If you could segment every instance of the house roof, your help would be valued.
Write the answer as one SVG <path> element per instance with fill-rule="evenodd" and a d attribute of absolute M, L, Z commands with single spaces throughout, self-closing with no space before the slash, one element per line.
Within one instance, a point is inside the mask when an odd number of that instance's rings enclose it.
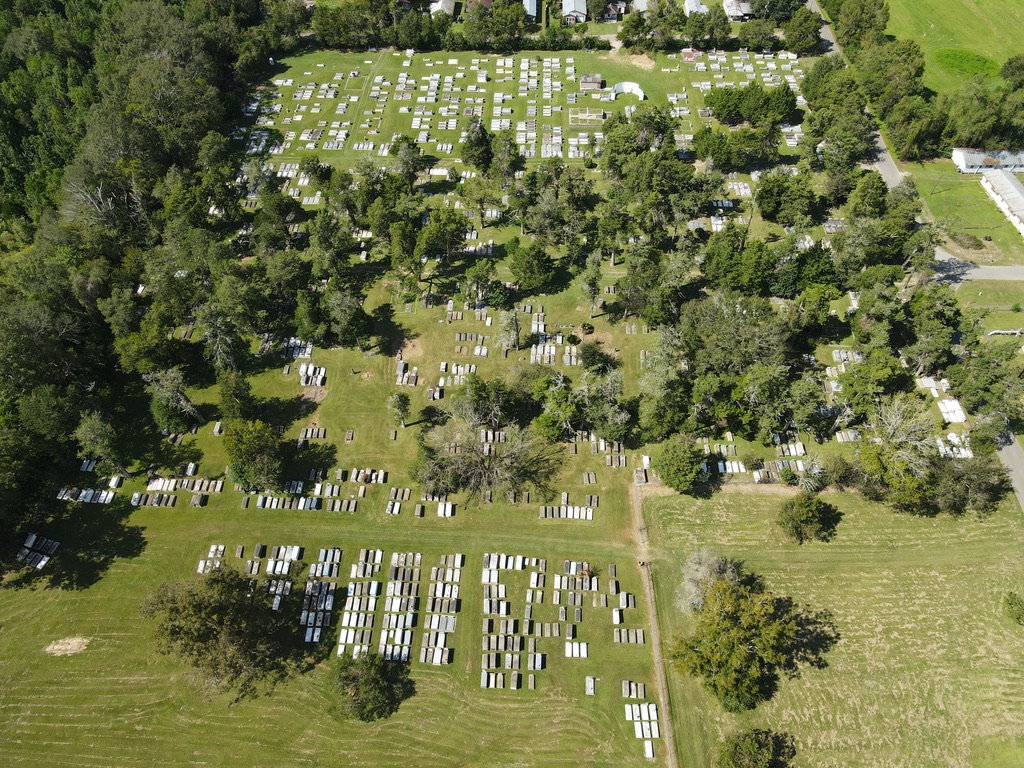
<path fill-rule="evenodd" d="M 527 14 L 532 17 L 537 18 L 538 16 L 538 9 L 537 0 L 522 0 L 525 9 Z"/>
<path fill-rule="evenodd" d="M 632 6 L 633 10 L 640 13 L 647 13 L 648 4 L 647 0 L 632 0 Z"/>
<path fill-rule="evenodd" d="M 586 18 L 587 10 L 586 0 L 562 0 L 562 16 L 573 15 L 581 15 Z"/>
<path fill-rule="evenodd" d="M 739 18 L 752 15 L 753 11 L 751 3 L 744 0 L 723 0 L 723 8 L 730 19 Z"/>
<path fill-rule="evenodd" d="M 1024 218 L 1024 185 L 1014 174 L 1004 170 L 990 170 L 983 173 L 984 178 L 988 181 L 994 191 L 1007 205 L 1017 217 Z"/>
<path fill-rule="evenodd" d="M 1024 152 L 1015 152 L 1007 150 L 993 151 L 987 151 L 972 149 L 958 148 L 953 150 L 953 160 L 962 159 L 962 167 L 985 167 L 998 168 L 1002 166 L 1024 166 Z"/>

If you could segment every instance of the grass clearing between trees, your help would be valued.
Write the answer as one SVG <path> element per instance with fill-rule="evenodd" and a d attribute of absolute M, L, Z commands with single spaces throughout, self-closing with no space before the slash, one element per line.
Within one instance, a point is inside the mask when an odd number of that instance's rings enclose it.
<path fill-rule="evenodd" d="M 914 40 L 922 47 L 926 63 L 924 81 L 929 88 L 941 93 L 954 90 L 965 75 L 973 74 L 980 57 L 993 60 L 997 68 L 1012 55 L 1022 52 L 1019 30 L 1024 29 L 1024 6 L 1014 0 L 981 0 L 967 4 L 946 2 L 942 0 L 896 0 L 889 4 L 890 18 L 886 32 L 896 38 Z M 955 55 L 949 54 L 950 48 L 959 52 Z"/>
<path fill-rule="evenodd" d="M 1024 264 L 1024 240 L 982 188 L 979 174 L 960 174 L 949 159 L 942 159 L 923 163 L 899 163 L 902 172 L 910 172 L 927 207 L 936 220 L 952 222 L 953 229 L 972 235 L 980 240 L 985 236 L 992 237 L 992 242 L 982 242 L 982 249 L 964 249 L 947 240 L 945 247 L 964 259 L 986 266 L 992 265 L 999 266 Z"/>
<path fill-rule="evenodd" d="M 827 657 L 827 670 L 805 669 L 798 680 L 784 680 L 775 699 L 742 716 L 728 715 L 696 679 L 670 673 L 672 706 L 681 765 L 709 766 L 714 744 L 734 729 L 761 727 L 794 734 L 800 765 L 915 767 L 929 765 L 992 767 L 1020 763 L 1024 721 L 1024 634 L 1001 614 L 1004 592 L 1024 580 L 1024 566 L 1017 555 L 1024 540 L 1024 523 L 1016 501 L 1008 498 L 998 512 L 986 519 L 917 518 L 898 515 L 850 493 L 826 493 L 823 498 L 844 513 L 832 543 L 786 544 L 774 521 L 778 508 L 790 492 L 773 486 L 760 493 L 725 492 L 705 501 L 664 495 L 648 497 L 644 508 L 655 556 L 657 597 L 665 640 L 690 629 L 690 621 L 674 609 L 684 560 L 694 549 L 705 546 L 745 563 L 745 568 L 764 577 L 770 590 L 816 609 L 831 610 L 842 637 Z"/>
<path fill-rule="evenodd" d="M 960 286 L 957 290 L 957 297 L 960 303 L 966 307 L 988 309 L 984 322 L 985 330 L 1012 330 L 1024 328 L 1024 314 L 1019 309 L 1024 303 L 1024 283 L 1011 281 L 973 280 Z M 1013 311 L 1014 306 L 1018 307 L 1018 311 Z"/>

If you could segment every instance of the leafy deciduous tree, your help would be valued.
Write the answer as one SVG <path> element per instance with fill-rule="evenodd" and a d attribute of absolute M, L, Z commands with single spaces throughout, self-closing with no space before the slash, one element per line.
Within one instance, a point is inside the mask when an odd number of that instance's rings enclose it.
<path fill-rule="evenodd" d="M 247 492 L 276 488 L 279 483 L 283 466 L 281 441 L 275 429 L 264 422 L 256 420 L 233 422 L 227 425 L 225 435 L 225 446 L 230 463 L 230 475 Z"/>
<path fill-rule="evenodd" d="M 652 467 L 666 485 L 681 493 L 688 493 L 697 485 L 707 479 L 707 472 L 704 467 L 706 458 L 693 439 L 687 435 L 677 434 L 665 441 L 662 452 L 652 459 Z"/>
<path fill-rule="evenodd" d="M 195 582 L 163 584 L 143 606 L 143 615 L 159 620 L 156 630 L 157 646 L 160 652 L 177 654 L 206 675 L 216 687 L 236 688 L 240 696 L 254 695 L 260 683 L 285 673 L 289 654 L 289 631 L 284 612 L 273 611 L 266 590 L 252 590 L 246 578 L 232 568 L 223 565 Z"/>
<path fill-rule="evenodd" d="M 827 541 L 834 536 L 835 530 L 841 515 L 835 507 L 825 502 L 815 494 L 802 491 L 800 493 L 783 503 L 779 510 L 777 521 L 787 537 L 801 544 L 810 539 L 821 541 Z"/>
<path fill-rule="evenodd" d="M 371 722 L 389 717 L 398 711 L 402 703 L 414 695 L 416 691 L 415 684 L 410 675 L 409 665 L 398 660 L 390 660 L 375 652 L 366 652 L 355 657 L 345 654 L 337 659 L 334 669 L 334 681 L 340 690 L 343 700 L 335 704 L 334 709 L 339 714 L 356 718 L 364 722 Z"/>

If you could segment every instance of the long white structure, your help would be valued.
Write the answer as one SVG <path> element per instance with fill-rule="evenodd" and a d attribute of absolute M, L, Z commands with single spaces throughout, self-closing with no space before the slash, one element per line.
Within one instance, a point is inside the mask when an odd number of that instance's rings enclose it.
<path fill-rule="evenodd" d="M 1005 170 L 989 170 L 982 174 L 981 183 L 986 192 L 1022 236 L 1024 236 L 1024 185 L 1012 172 Z"/>
<path fill-rule="evenodd" d="M 1024 173 L 1024 151 L 1011 151 L 1007 150 L 989 151 L 961 148 L 956 148 L 952 150 L 951 158 L 960 173 L 981 173 L 991 170 L 1004 170 L 1016 173 Z"/>
<path fill-rule="evenodd" d="M 623 93 L 627 93 L 635 95 L 641 100 L 645 100 L 646 96 L 639 84 L 631 81 L 623 81 L 616 84 L 609 89 L 613 99 L 618 95 Z"/>

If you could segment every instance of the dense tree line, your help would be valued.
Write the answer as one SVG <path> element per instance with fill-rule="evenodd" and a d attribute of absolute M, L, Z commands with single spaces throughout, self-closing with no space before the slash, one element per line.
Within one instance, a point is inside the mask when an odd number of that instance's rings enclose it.
<path fill-rule="evenodd" d="M 98 459 L 106 471 L 123 472 L 143 449 L 146 419 L 132 404 L 150 402 L 153 419 L 163 428 L 176 431 L 195 419 L 194 407 L 183 394 L 184 387 L 240 359 L 242 333 L 258 321 L 245 299 L 261 287 L 240 279 L 237 262 L 220 229 L 237 215 L 237 157 L 226 136 L 249 77 L 266 66 L 269 56 L 295 48 L 307 13 L 297 0 L 67 3 L 21 2 L 0 13 L 0 29 L 7 41 L 0 56 L 0 244 L 4 253 L 0 291 L 4 297 L 0 341 L 5 372 L 0 389 L 0 522 L 6 531 L 47 513 L 52 480 L 79 451 Z M 253 238 L 265 249 L 259 269 L 271 283 L 280 279 L 274 269 L 284 210 L 269 197 Z M 208 361 L 194 359 L 191 346 L 172 337 L 172 328 L 194 322 L 205 330 Z"/>
<path fill-rule="evenodd" d="M 966 76 L 955 90 L 935 95 L 924 86 L 924 55 L 918 43 L 912 40 L 886 38 L 884 32 L 890 15 L 885 0 L 829 0 L 821 3 L 833 21 L 837 39 L 856 68 L 858 82 L 877 115 L 884 123 L 894 152 L 903 160 L 919 160 L 947 153 L 956 146 L 989 149 L 1014 149 L 1024 145 L 1024 121 L 1021 117 L 1024 100 L 1024 54 L 1017 54 L 1001 64 L 999 81 L 993 84 L 980 75 Z"/>
<path fill-rule="evenodd" d="M 683 4 L 672 0 L 655 0 L 649 2 L 645 13 L 632 13 L 626 16 L 620 25 L 617 37 L 624 47 L 633 52 L 649 52 L 671 50 L 685 45 L 701 50 L 720 49 L 737 46 L 757 51 L 772 50 L 782 46 L 801 55 L 813 54 L 821 44 L 820 30 L 823 20 L 797 0 L 788 0 L 754 3 L 755 13 L 753 18 L 738 25 L 737 35 L 733 38 L 733 25 L 721 6 L 711 5 L 705 13 L 685 14 Z M 783 32 L 784 41 L 777 35 L 780 28 Z"/>
<path fill-rule="evenodd" d="M 317 5 L 312 18 L 312 30 L 322 46 L 346 50 L 365 50 L 369 48 L 390 46 L 421 51 L 439 51 L 486 50 L 504 52 L 531 50 L 610 49 L 609 42 L 586 35 L 586 24 L 577 25 L 576 29 L 564 27 L 555 18 L 537 35 L 536 26 L 527 16 L 523 4 L 514 0 L 497 0 L 492 4 L 478 3 L 464 9 L 460 28 L 453 28 L 453 18 L 445 12 L 429 13 L 429 2 L 418 0 L 408 5 L 396 3 L 375 3 L 368 0 L 345 0 L 341 2 Z"/>

